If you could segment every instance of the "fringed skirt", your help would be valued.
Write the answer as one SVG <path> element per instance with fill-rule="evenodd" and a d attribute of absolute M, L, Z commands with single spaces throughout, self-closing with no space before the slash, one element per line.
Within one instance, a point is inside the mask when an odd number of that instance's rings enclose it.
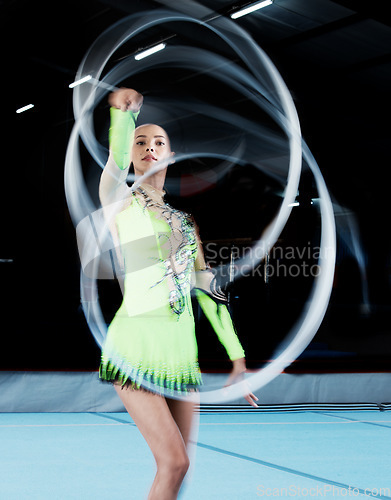
<path fill-rule="evenodd" d="M 161 394 L 172 394 L 176 391 L 185 394 L 193 392 L 203 383 L 198 362 L 198 354 L 193 313 L 190 307 L 185 309 L 180 315 L 174 314 L 168 306 L 151 312 L 129 317 L 122 306 L 118 311 L 108 329 L 107 337 L 103 346 L 99 374 L 101 380 L 137 389 L 142 388 Z"/>

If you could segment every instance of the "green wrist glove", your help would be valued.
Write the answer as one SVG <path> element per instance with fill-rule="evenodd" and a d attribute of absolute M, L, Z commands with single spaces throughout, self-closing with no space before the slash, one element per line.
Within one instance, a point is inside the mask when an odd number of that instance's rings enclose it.
<path fill-rule="evenodd" d="M 199 289 L 195 289 L 195 293 L 198 301 L 206 317 L 207 317 L 215 331 L 221 343 L 222 343 L 226 350 L 230 359 L 233 360 L 245 357 L 245 353 L 241 345 L 235 330 L 230 314 L 226 305 L 221 303 L 217 303 L 206 293 Z"/>
<path fill-rule="evenodd" d="M 111 106 L 110 111 L 110 120 L 111 120 L 109 132 L 109 140 L 110 150 L 112 151 L 115 163 L 122 170 L 128 169 L 131 159 L 131 152 L 133 135 L 136 127 L 136 120 L 139 114 L 139 111 L 135 113 L 128 111 L 125 112 Z"/>

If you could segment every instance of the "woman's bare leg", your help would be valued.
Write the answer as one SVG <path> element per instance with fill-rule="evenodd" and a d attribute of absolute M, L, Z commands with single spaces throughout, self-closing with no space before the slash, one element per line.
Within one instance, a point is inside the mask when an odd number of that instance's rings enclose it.
<path fill-rule="evenodd" d="M 198 436 L 199 412 L 195 411 L 195 407 L 199 404 L 199 398 L 193 402 L 181 400 L 170 399 L 166 398 L 167 403 L 170 409 L 172 415 L 182 435 L 190 461 L 190 466 L 180 491 L 182 493 L 193 476 L 195 464 Z"/>
<path fill-rule="evenodd" d="M 142 434 L 153 454 L 157 465 L 157 472 L 147 500 L 176 500 L 181 485 L 189 466 L 189 460 L 184 440 L 164 397 L 152 393 L 144 390 L 133 390 L 129 388 L 122 389 L 118 385 L 114 386 L 126 409 Z"/>
<path fill-rule="evenodd" d="M 173 399 L 166 398 L 167 404 L 176 423 L 180 431 L 185 444 L 187 446 L 191 437 L 193 426 L 197 418 L 194 412 L 196 403 L 188 401 Z"/>

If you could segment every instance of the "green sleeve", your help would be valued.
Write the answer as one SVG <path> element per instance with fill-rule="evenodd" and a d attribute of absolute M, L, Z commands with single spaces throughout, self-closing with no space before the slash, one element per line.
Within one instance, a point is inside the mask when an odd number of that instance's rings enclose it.
<path fill-rule="evenodd" d="M 131 159 L 132 135 L 135 129 L 136 120 L 139 114 L 139 111 L 135 113 L 128 111 L 122 111 L 116 108 L 112 107 L 110 109 L 110 118 L 109 141 L 110 149 L 113 154 L 115 162 L 120 169 L 124 170 L 129 166 Z"/>
<path fill-rule="evenodd" d="M 230 359 L 233 360 L 245 357 L 245 353 L 241 345 L 235 330 L 230 314 L 226 305 L 224 304 L 218 304 L 204 292 L 199 289 L 195 289 L 195 293 L 198 301 L 202 309 L 215 331 L 221 343 L 222 343 L 226 350 Z"/>

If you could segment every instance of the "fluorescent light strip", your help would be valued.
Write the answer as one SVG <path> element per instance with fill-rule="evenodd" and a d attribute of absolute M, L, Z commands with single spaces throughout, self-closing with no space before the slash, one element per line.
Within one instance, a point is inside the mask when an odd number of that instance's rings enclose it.
<path fill-rule="evenodd" d="M 92 76 L 90 75 L 88 75 L 84 77 L 70 84 L 69 83 L 69 88 L 73 88 L 88 81 L 92 79 Z"/>
<path fill-rule="evenodd" d="M 140 60 L 153 54 L 159 51 L 164 49 L 166 46 L 166 44 L 165 43 L 161 43 L 157 45 L 139 53 L 134 56 L 136 60 Z"/>
<path fill-rule="evenodd" d="M 16 114 L 17 112 L 18 114 L 28 110 L 34 107 L 34 105 L 32 104 L 28 104 L 30 105 L 27 105 L 16 110 Z"/>
<path fill-rule="evenodd" d="M 231 19 L 236 19 L 243 16 L 270 5 L 274 2 L 271 0 L 263 0 L 263 1 L 255 3 L 232 14 L 231 15 Z"/>

